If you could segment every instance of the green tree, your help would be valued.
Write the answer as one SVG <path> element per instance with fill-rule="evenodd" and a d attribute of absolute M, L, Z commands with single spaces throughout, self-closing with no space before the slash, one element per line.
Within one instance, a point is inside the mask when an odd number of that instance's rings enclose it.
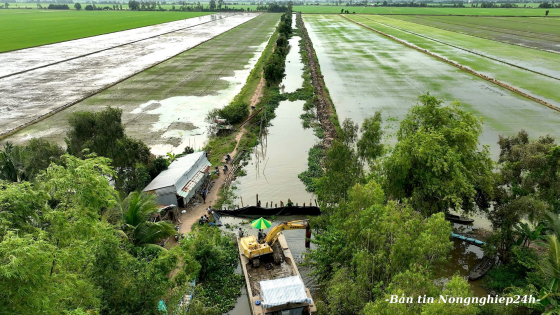
<path fill-rule="evenodd" d="M 491 182 L 493 165 L 486 146 L 480 151 L 478 138 L 482 131 L 481 121 L 473 115 L 460 109 L 457 102 L 448 107 L 441 107 L 442 101 L 428 94 L 419 97 L 419 104 L 413 107 L 405 119 L 401 122 L 397 137 L 398 141 L 391 155 L 384 164 L 385 177 L 384 186 L 390 198 L 401 200 L 409 198 L 413 207 L 428 215 L 453 209 L 468 211 L 472 209 L 475 201 L 481 201 L 481 197 L 492 192 Z M 483 202 L 478 202 L 479 206 L 486 206 Z"/>
<path fill-rule="evenodd" d="M 383 155 L 383 146 L 381 143 L 383 132 L 381 126 L 382 121 L 381 112 L 377 111 L 373 117 L 366 118 L 362 124 L 361 129 L 362 134 L 356 145 L 357 147 L 357 152 L 358 156 L 362 161 L 367 162 L 371 169 L 377 159 Z"/>
<path fill-rule="evenodd" d="M 76 10 L 81 10 L 82 7 L 80 3 L 76 3 L 75 2 L 74 7 Z"/>
<path fill-rule="evenodd" d="M 136 191 L 132 193 L 120 203 L 120 208 L 125 226 L 125 231 L 130 241 L 137 246 L 144 246 L 161 249 L 163 248 L 155 245 L 158 241 L 169 237 L 175 234 L 174 226 L 166 221 L 152 222 L 148 221 L 159 209 L 155 200 L 155 195 L 144 194 Z"/>
<path fill-rule="evenodd" d="M 488 216 L 495 230 L 492 239 L 493 245 L 497 247 L 504 260 L 509 261 L 516 237 L 515 228 L 524 217 L 534 223 L 538 222 L 544 215 L 547 210 L 557 211 L 560 194 L 560 175 L 559 170 L 560 148 L 555 145 L 553 138 L 547 136 L 531 142 L 527 133 L 522 130 L 516 136 L 508 137 L 500 136 L 499 143 L 500 147 L 499 172 L 496 176 L 494 192 L 494 207 L 488 212 Z"/>
<path fill-rule="evenodd" d="M 121 120 L 122 110 L 110 107 L 105 110 L 100 112 L 77 112 L 72 114 L 69 119 L 70 129 L 65 140 L 70 154 L 80 157 L 92 152 L 104 157 L 110 158 L 117 174 L 114 178 L 116 187 L 126 193 L 133 189 L 139 188 L 142 184 L 138 180 L 139 176 L 138 164 L 148 165 L 151 158 L 150 150 L 143 142 L 129 138 L 124 132 L 124 127 Z M 136 184 L 127 184 L 127 181 L 136 181 Z"/>
<path fill-rule="evenodd" d="M 15 146 L 11 143 L 7 142 L 4 146 L 0 152 L 0 179 L 7 180 L 13 182 L 19 182 L 27 179 L 25 172 L 25 160 L 26 162 L 25 151 L 21 147 Z"/>
<path fill-rule="evenodd" d="M 58 163 L 61 157 L 65 152 L 63 148 L 56 144 L 53 144 L 43 139 L 32 139 L 24 146 L 25 156 L 24 171 L 27 178 L 31 179 L 36 177 L 40 172 L 47 169 L 51 163 Z"/>

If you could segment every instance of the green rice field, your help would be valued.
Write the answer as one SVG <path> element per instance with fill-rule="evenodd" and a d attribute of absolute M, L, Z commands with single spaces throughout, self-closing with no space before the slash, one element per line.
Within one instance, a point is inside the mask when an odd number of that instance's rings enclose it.
<path fill-rule="evenodd" d="M 430 16 L 396 16 L 393 18 L 451 31 L 499 41 L 531 47 L 560 51 L 560 19 L 555 19 L 539 17 L 528 18 L 494 17 Z"/>
<path fill-rule="evenodd" d="M 401 39 L 463 65 L 525 91 L 534 96 L 560 106 L 560 96 L 555 89 L 560 83 L 560 55 L 555 53 L 542 51 L 508 44 L 456 33 L 394 19 L 383 16 L 358 15 L 350 17 L 355 21 Z M 527 71 L 498 61 L 502 60 L 511 64 L 518 65 L 536 72 Z M 483 56 L 487 56 L 497 59 L 493 60 Z M 477 53 L 481 55 L 468 52 L 470 51 Z M 390 26 L 398 26 L 398 29 Z M 466 49 L 461 50 L 455 47 Z"/>
<path fill-rule="evenodd" d="M 123 121 L 128 135 L 142 140 L 151 147 L 153 152 L 160 154 L 170 152 L 184 141 L 188 141 L 191 130 L 201 127 L 176 117 L 187 114 L 193 120 L 203 121 L 209 109 L 226 105 L 231 101 L 245 83 L 245 78 L 256 62 L 279 21 L 280 14 L 264 14 L 162 63 L 138 74 L 73 106 L 22 130 L 6 139 L 15 143 L 23 143 L 31 137 L 40 137 L 63 145 L 69 115 L 76 111 L 95 111 L 102 110 L 109 106 L 117 107 L 123 109 Z M 199 141 L 196 146 L 200 147 L 203 143 Z M 189 145 L 195 148 L 195 143 Z M 153 126 L 159 127 L 154 131 Z"/>
<path fill-rule="evenodd" d="M 388 143 L 393 143 L 397 123 L 415 103 L 418 96 L 427 92 L 440 98 L 447 104 L 453 101 L 458 101 L 461 107 L 484 119 L 484 129 L 481 141 L 484 145 L 489 145 L 495 157 L 498 152 L 497 144 L 499 134 L 513 135 L 523 128 L 533 137 L 555 133 L 560 122 L 560 113 L 450 65 L 435 58 L 406 46 L 336 15 L 305 15 L 304 19 L 319 60 L 326 84 L 336 108 L 340 122 L 349 117 L 359 123 L 366 117 L 372 116 L 377 110 L 381 110 L 384 117 Z M 509 73 L 501 66 L 487 62 L 482 65 L 486 71 L 502 72 L 505 77 Z M 539 91 L 551 97 L 555 91 L 553 84 Z M 465 62 L 470 60 L 485 61 L 471 56 L 456 54 Z M 432 46 L 442 54 L 446 48 Z M 394 34 L 399 37 L 405 37 L 407 33 Z M 509 72 L 512 77 L 519 75 L 515 72 Z M 525 76 L 525 80 L 530 81 L 533 77 Z"/>
<path fill-rule="evenodd" d="M 92 36 L 173 21 L 211 14 L 208 12 L 148 12 L 112 11 L 79 11 L 73 10 L 69 11 L 49 10 L 0 10 L 0 52 L 8 51 Z"/>

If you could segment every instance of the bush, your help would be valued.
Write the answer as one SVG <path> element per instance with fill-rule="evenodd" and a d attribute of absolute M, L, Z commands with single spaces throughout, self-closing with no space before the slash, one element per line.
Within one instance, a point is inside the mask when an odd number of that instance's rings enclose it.
<path fill-rule="evenodd" d="M 70 9 L 68 5 L 66 4 L 49 4 L 48 9 L 65 10 L 66 10 Z"/>
<path fill-rule="evenodd" d="M 229 123 L 233 124 L 241 122 L 249 115 L 249 105 L 242 101 L 238 100 L 234 100 L 234 101 L 219 111 L 219 116 L 228 120 Z"/>

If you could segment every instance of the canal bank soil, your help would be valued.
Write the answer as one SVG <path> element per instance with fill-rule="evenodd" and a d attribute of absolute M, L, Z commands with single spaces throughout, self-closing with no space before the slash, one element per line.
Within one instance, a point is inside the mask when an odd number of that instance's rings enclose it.
<path fill-rule="evenodd" d="M 314 48 L 312 39 L 310 38 L 302 17 L 301 13 L 297 13 L 297 24 L 302 34 L 308 61 L 308 65 L 315 96 L 314 103 L 316 110 L 318 119 L 324 132 L 323 143 L 324 148 L 329 148 L 332 144 L 333 140 L 338 137 L 333 120 L 336 120 L 335 109 L 325 85 L 320 68 L 318 59 Z"/>
<path fill-rule="evenodd" d="M 164 155 L 168 152 L 181 153 L 186 145 L 201 149 L 207 137 L 207 123 L 205 119 L 207 112 L 214 108 L 221 108 L 228 104 L 239 92 L 264 49 L 278 22 L 279 14 L 263 14 L 238 27 L 124 81 L 73 106 L 27 128 L 5 139 L 19 145 L 36 136 L 62 145 L 68 126 L 68 117 L 75 111 L 100 111 L 109 106 L 121 108 L 123 112 L 122 120 L 128 135 L 145 142 L 152 150 L 154 154 Z"/>
<path fill-rule="evenodd" d="M 381 110 L 384 130 L 386 134 L 384 142 L 391 145 L 395 143 L 399 122 L 417 102 L 418 96 L 428 92 L 448 104 L 457 100 L 461 108 L 470 112 L 483 119 L 483 132 L 480 139 L 481 144 L 490 146 L 492 157 L 497 158 L 499 151 L 498 141 L 499 135 L 514 135 L 524 128 L 533 139 L 548 134 L 555 134 L 560 121 L 560 113 L 516 94 L 383 36 L 338 16 L 306 15 L 304 19 L 318 58 L 327 88 L 335 106 L 339 121 L 349 118 L 360 125 L 364 118 L 372 116 L 376 111 Z"/>

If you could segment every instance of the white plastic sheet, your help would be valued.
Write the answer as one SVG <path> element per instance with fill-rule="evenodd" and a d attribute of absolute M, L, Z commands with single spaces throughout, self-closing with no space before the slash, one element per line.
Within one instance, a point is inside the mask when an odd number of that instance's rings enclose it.
<path fill-rule="evenodd" d="M 300 276 L 291 276 L 293 277 L 280 278 L 280 279 L 261 281 L 260 283 L 263 308 L 267 308 L 283 305 L 290 303 L 313 303 L 312 299 L 308 297 L 305 290 L 305 286 Z"/>

